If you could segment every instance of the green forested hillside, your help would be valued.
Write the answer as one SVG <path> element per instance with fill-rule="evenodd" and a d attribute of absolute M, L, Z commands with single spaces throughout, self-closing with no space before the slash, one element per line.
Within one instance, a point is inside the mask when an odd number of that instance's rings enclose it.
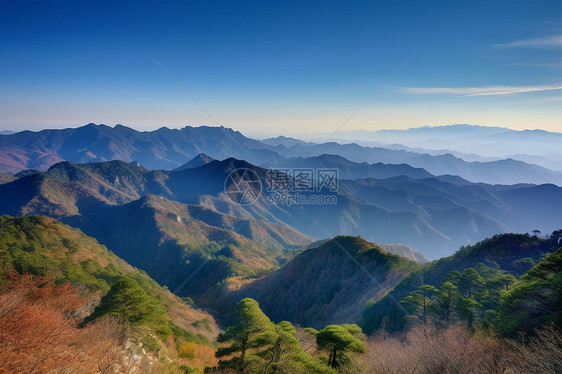
<path fill-rule="evenodd" d="M 361 324 L 365 331 L 370 333 L 381 328 L 391 331 L 401 330 L 412 322 L 423 320 L 432 312 L 440 318 L 433 318 L 437 321 L 453 319 L 466 321 L 470 326 L 498 324 L 497 317 L 501 300 L 505 297 L 504 292 L 510 289 L 515 281 L 547 256 L 559 248 L 560 232 L 555 230 L 549 239 L 542 239 L 535 236 L 516 234 L 497 235 L 474 245 L 461 248 L 455 255 L 422 265 L 403 280 L 391 291 L 381 299 L 371 301 L 364 310 Z"/>
<path fill-rule="evenodd" d="M 552 323 L 557 329 L 562 330 L 562 247 L 561 247 L 523 275 L 520 280 L 514 283 L 507 293 L 502 294 L 498 317 L 498 330 L 503 333 L 513 335 L 520 332 L 533 333 L 533 329 L 539 329 L 544 326 Z"/>
<path fill-rule="evenodd" d="M 246 285 L 233 294 L 235 298 L 252 297 L 258 301 L 266 314 L 276 321 L 287 320 L 306 326 L 319 328 L 332 323 L 354 322 L 358 320 L 365 304 L 369 299 L 381 297 L 405 277 L 418 268 L 419 264 L 396 255 L 389 254 L 376 245 L 358 237 L 340 236 L 304 251 L 278 270 Z"/>
<path fill-rule="evenodd" d="M 557 231 L 548 240 L 527 236 L 504 235 L 495 237 L 458 253 L 459 259 L 447 259 L 457 265 L 468 264 L 487 258 L 488 264 L 479 261 L 474 267 L 448 271 L 443 281 L 437 287 L 423 282 L 407 294 L 397 305 L 403 315 L 385 315 L 383 329 L 366 339 L 359 326 L 350 324 L 328 325 L 319 331 L 313 328 L 294 328 L 287 320 L 275 325 L 253 299 L 245 298 L 237 304 L 234 323 L 218 340 L 229 345 L 218 350 L 219 365 L 209 372 L 220 373 L 240 372 L 245 373 L 274 373 L 278 371 L 296 373 L 328 373 L 331 368 L 334 372 L 359 374 L 378 373 L 558 373 L 562 370 L 561 340 L 562 324 L 562 248 L 543 256 L 553 245 L 559 245 L 561 231 Z M 539 262 L 518 279 L 512 274 L 518 274 L 533 263 L 533 257 Z M 400 323 L 403 330 L 389 335 L 387 326 L 395 327 Z M 347 241 L 358 242 L 359 238 L 336 238 L 343 246 Z M 287 339 L 293 335 L 301 345 L 291 345 Z M 512 271 L 501 270 L 494 258 Z M 520 262 L 515 259 L 523 255 L 531 255 Z M 294 261 L 306 256 L 306 251 L 295 257 Z M 413 272 L 427 271 L 427 267 L 421 267 Z M 380 305 L 376 303 L 372 307 L 372 312 Z M 284 283 L 279 288 L 287 287 L 289 283 Z M 285 267 L 270 275 L 281 272 Z M 430 279 L 431 273 L 425 273 Z"/>
<path fill-rule="evenodd" d="M 214 358 L 195 356 L 197 348 L 213 350 L 217 328 L 212 316 L 196 309 L 160 286 L 143 271 L 131 266 L 101 245 L 94 239 L 73 228 L 51 218 L 33 215 L 19 218 L 0 216 L 0 292 L 8 292 L 18 285 L 12 285 L 15 273 L 32 275 L 36 279 L 54 279 L 57 286 L 67 283 L 79 290 L 86 303 L 80 310 L 79 316 L 86 317 L 82 324 L 87 326 L 111 315 L 124 319 L 131 326 L 132 334 L 128 338 L 138 347 L 149 347 L 160 356 L 173 360 L 161 365 L 164 370 L 174 370 L 169 364 L 175 359 L 178 369 L 182 360 L 185 365 L 199 367 L 214 363 Z M 183 360 L 180 347 L 185 343 L 194 345 L 191 361 Z M 160 366 L 158 362 L 153 362 L 151 367 Z"/>

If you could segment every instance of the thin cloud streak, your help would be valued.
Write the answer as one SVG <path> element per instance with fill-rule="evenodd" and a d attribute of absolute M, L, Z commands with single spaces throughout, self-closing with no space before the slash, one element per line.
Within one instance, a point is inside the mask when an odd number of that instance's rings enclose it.
<path fill-rule="evenodd" d="M 548 62 L 550 63 L 544 62 L 536 62 L 528 61 L 526 62 L 519 62 L 511 63 L 503 65 L 503 66 L 507 67 L 520 66 L 526 66 L 551 69 L 562 70 L 562 61 Z"/>
<path fill-rule="evenodd" d="M 538 38 L 533 38 L 520 40 L 506 43 L 498 44 L 494 45 L 494 47 L 505 48 L 562 48 L 562 35 L 553 35 L 548 37 Z"/>
<path fill-rule="evenodd" d="M 525 86 L 521 87 L 511 86 L 489 86 L 485 87 L 449 87 L 451 88 L 443 87 L 407 87 L 403 89 L 405 93 L 414 94 L 444 94 L 466 96 L 477 96 L 500 95 L 509 95 L 521 93 L 539 92 L 543 91 L 558 90 L 562 89 L 562 86 Z"/>

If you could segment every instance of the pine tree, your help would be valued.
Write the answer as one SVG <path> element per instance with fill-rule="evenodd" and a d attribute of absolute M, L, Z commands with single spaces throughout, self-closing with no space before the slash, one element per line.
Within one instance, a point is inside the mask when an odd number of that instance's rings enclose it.
<path fill-rule="evenodd" d="M 423 324 L 427 324 L 427 319 L 431 306 L 433 302 L 433 297 L 437 290 L 436 288 L 430 285 L 422 285 L 417 289 L 413 291 L 404 299 L 400 303 L 403 307 L 407 309 L 411 314 L 417 318 L 421 317 Z"/>
<path fill-rule="evenodd" d="M 432 310 L 435 315 L 442 321 L 447 325 L 451 322 L 455 308 L 459 295 L 458 288 L 452 283 L 448 281 L 444 281 L 439 288 L 435 296 Z"/>
<path fill-rule="evenodd" d="M 459 280 L 459 288 L 463 296 L 467 298 L 473 298 L 478 291 L 482 288 L 485 283 L 485 281 L 480 275 L 474 268 L 468 268 L 463 271 L 461 277 Z"/>
<path fill-rule="evenodd" d="M 244 370 L 248 364 L 247 360 L 248 352 L 251 349 L 256 356 L 252 358 L 256 359 L 260 357 L 260 353 L 265 353 L 264 351 L 272 348 L 278 337 L 276 332 L 274 323 L 262 312 L 257 302 L 249 297 L 240 301 L 236 307 L 236 314 L 240 322 L 237 325 L 229 327 L 224 334 L 219 334 L 217 341 L 223 343 L 230 343 L 229 347 L 219 348 L 215 356 L 219 358 L 240 352 L 240 356 L 231 359 L 227 361 L 220 361 L 218 366 L 225 367 L 230 367 L 240 370 Z"/>
<path fill-rule="evenodd" d="M 331 325 L 327 326 L 322 330 L 317 333 L 316 337 L 318 348 L 328 350 L 330 353 L 328 363 L 332 368 L 337 368 L 340 364 L 343 355 L 347 352 L 353 352 L 362 353 L 366 352 L 366 347 L 363 341 L 364 337 L 361 328 L 354 324 L 344 324 L 342 325 Z"/>

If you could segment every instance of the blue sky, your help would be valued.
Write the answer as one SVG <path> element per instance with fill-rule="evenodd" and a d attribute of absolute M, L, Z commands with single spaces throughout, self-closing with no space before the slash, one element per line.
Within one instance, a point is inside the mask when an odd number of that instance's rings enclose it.
<path fill-rule="evenodd" d="M 73 127 L 88 123 L 122 124 L 143 130 L 217 123 L 251 134 L 299 134 L 335 131 L 383 82 L 387 82 L 341 130 L 361 129 L 372 130 L 458 123 L 505 126 L 516 129 L 538 128 L 562 132 L 562 1 L 349 1 L 261 1 L 107 2 L 65 1 L 3 1 L 0 13 L 0 128 L 13 130 Z"/>

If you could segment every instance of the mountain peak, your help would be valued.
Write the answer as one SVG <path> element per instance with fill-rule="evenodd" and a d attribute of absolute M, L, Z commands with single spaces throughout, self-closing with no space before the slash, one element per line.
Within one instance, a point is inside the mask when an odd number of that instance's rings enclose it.
<path fill-rule="evenodd" d="M 317 246 L 318 250 L 324 250 L 328 248 L 332 249 L 337 248 L 347 251 L 350 255 L 381 255 L 385 254 L 392 255 L 397 255 L 411 261 L 420 262 L 426 262 L 427 260 L 423 254 L 412 250 L 412 248 L 401 244 L 382 244 L 370 242 L 359 236 L 339 235 L 323 242 Z"/>
<path fill-rule="evenodd" d="M 207 164 L 211 162 L 216 160 L 215 159 L 209 156 L 204 153 L 200 153 L 192 159 L 178 168 L 174 169 L 176 171 L 199 167 L 206 164 Z"/>
<path fill-rule="evenodd" d="M 356 253 L 362 252 L 371 249 L 375 248 L 381 250 L 377 246 L 358 236 L 338 235 L 333 238 L 322 243 L 318 248 L 323 248 L 327 247 L 340 246 L 351 252 Z"/>
<path fill-rule="evenodd" d="M 312 143 L 303 141 L 303 140 L 298 139 L 281 135 L 273 138 L 267 138 L 260 141 L 263 143 L 273 146 L 283 146 L 288 148 L 292 147 L 296 145 L 309 145 L 314 143 Z"/>
<path fill-rule="evenodd" d="M 225 171 L 226 170 L 230 170 L 241 169 L 243 168 L 255 170 L 256 169 L 261 169 L 261 168 L 250 163 L 245 160 L 239 159 L 233 157 L 229 157 L 229 158 L 222 160 L 223 161 L 214 160 L 213 164 L 224 166 Z"/>

